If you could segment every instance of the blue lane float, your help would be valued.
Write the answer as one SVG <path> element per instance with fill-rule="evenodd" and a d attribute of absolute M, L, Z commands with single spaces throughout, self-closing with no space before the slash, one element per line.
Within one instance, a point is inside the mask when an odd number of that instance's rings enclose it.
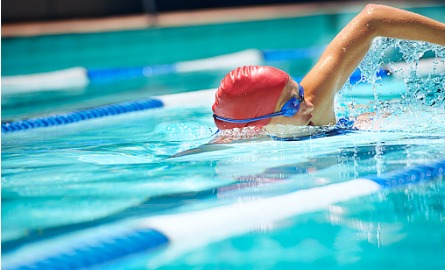
<path fill-rule="evenodd" d="M 46 250 L 40 247 L 46 243 L 36 243 L 27 248 L 12 255 L 8 254 L 2 257 L 2 263 L 3 269 L 57 269 L 61 268 L 80 269 L 94 266 L 141 252 L 146 253 L 173 243 L 190 243 L 182 247 L 192 248 L 249 232 L 265 222 L 271 223 L 302 214 L 326 209 L 333 204 L 368 195 L 390 188 L 398 187 L 409 184 L 417 184 L 443 178 L 445 174 L 445 158 L 433 163 L 414 166 L 377 176 L 373 175 L 344 182 L 305 190 L 301 190 L 284 195 L 239 204 L 229 205 L 191 212 L 146 218 L 123 223 L 112 224 L 101 233 L 96 231 L 85 232 L 82 236 L 76 235 L 66 247 L 60 246 L 52 250 Z M 28 259 L 21 253 L 31 254 Z M 41 249 L 41 255 L 34 252 Z"/>
<path fill-rule="evenodd" d="M 77 122 L 85 120 L 126 113 L 163 107 L 163 102 L 158 99 L 152 98 L 150 99 L 146 99 L 101 106 L 94 108 L 76 111 L 63 114 L 59 114 L 36 118 L 33 118 L 24 120 L 5 123 L 1 125 L 2 133 L 7 133 L 43 127 L 47 127 L 63 125 Z"/>
<path fill-rule="evenodd" d="M 314 48 L 279 50 L 264 50 L 250 49 L 223 55 L 206 58 L 173 63 L 131 67 L 101 68 L 95 69 L 80 67 L 75 67 L 67 69 L 26 75 L 6 76 L 2 77 L 2 94 L 7 95 L 37 91 L 55 91 L 68 90 L 85 87 L 90 84 L 99 83 L 108 83 L 121 80 L 149 77 L 160 75 L 220 69 L 231 69 L 239 66 L 248 65 L 258 65 L 262 64 L 266 61 L 283 60 L 285 59 L 292 60 L 310 57 L 320 53 L 320 48 Z"/>
<path fill-rule="evenodd" d="M 70 252 L 65 253 L 61 253 L 27 265 L 25 264 L 10 269 L 24 270 L 39 269 L 83 269 L 111 261 L 118 258 L 159 247 L 168 243 L 168 239 L 163 234 L 151 229 L 128 232 L 127 234 L 116 236 L 116 238 L 110 237 L 101 241 L 96 241 L 94 246 L 84 246 L 71 249 Z M 5 269 L 9 269 L 7 265 Z"/>
<path fill-rule="evenodd" d="M 102 69 L 88 69 L 86 75 L 91 83 L 96 83 L 107 82 L 121 80 L 154 76 L 159 75 L 168 74 L 177 72 L 176 66 L 173 64 L 164 64 L 166 65 L 148 66 L 136 67 L 124 68 Z"/>
<path fill-rule="evenodd" d="M 286 49 L 275 49 L 265 50 L 249 49 L 242 51 L 206 58 L 166 64 L 151 65 L 135 67 L 124 67 L 92 69 L 83 67 L 75 67 L 67 69 L 41 73 L 25 75 L 7 76 L 2 77 L 2 95 L 11 95 L 36 91 L 61 91 L 82 88 L 92 83 L 109 83 L 115 81 L 156 76 L 167 74 L 176 74 L 189 72 L 215 70 L 216 69 L 224 69 L 228 70 L 245 65 L 259 65 L 279 61 L 288 61 L 304 59 L 317 59 L 325 47 L 317 47 Z M 415 71 L 420 75 L 428 75 L 433 70 L 444 73 L 445 69 L 445 63 L 429 59 L 422 59 Z M 384 68 L 376 75 L 381 76 L 393 75 L 388 72 L 389 68 Z M 357 72 L 350 79 L 355 82 L 361 79 L 361 74 Z M 402 63 L 402 68 L 408 64 Z"/>
<path fill-rule="evenodd" d="M 310 48 L 284 49 L 256 50 L 257 49 L 250 49 L 234 53 L 207 58 L 195 60 L 179 62 L 172 64 L 166 64 L 146 66 L 121 68 L 103 69 L 88 69 L 86 74 L 90 82 L 94 83 L 112 81 L 136 78 L 149 77 L 159 75 L 179 73 L 203 70 L 208 70 L 222 68 L 234 68 L 241 65 L 256 65 L 263 62 L 278 61 L 285 61 L 311 58 L 319 56 L 324 47 L 312 47 Z"/>
<path fill-rule="evenodd" d="M 312 58 L 316 58 L 320 56 L 325 47 L 314 47 L 294 49 L 277 49 L 263 50 L 261 51 L 263 60 L 266 61 L 284 61 L 304 59 Z"/>

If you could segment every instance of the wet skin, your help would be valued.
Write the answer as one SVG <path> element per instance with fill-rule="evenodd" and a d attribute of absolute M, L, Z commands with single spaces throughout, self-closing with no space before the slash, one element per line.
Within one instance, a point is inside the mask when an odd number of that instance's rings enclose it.
<path fill-rule="evenodd" d="M 316 64 L 300 82 L 305 90 L 305 101 L 301 104 L 299 112 L 292 117 L 279 117 L 272 119 L 269 125 L 278 124 L 301 125 L 314 125 L 318 126 L 335 124 L 334 100 L 336 95 L 362 60 L 368 51 L 375 37 L 385 37 L 401 39 L 425 41 L 440 45 L 445 46 L 445 24 L 415 13 L 383 5 L 368 4 L 356 17 L 351 20 L 329 44 Z M 297 95 L 298 86 L 294 81 L 290 80 L 283 90 L 274 110 L 279 111 L 282 105 L 293 95 Z"/>

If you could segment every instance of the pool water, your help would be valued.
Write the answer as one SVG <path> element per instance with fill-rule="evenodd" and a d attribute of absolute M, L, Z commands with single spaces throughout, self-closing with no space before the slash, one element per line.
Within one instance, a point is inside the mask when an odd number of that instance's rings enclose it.
<path fill-rule="evenodd" d="M 109 225 L 123 226 L 136 220 L 160 215 L 184 213 L 227 205 L 238 205 L 300 190 L 340 183 L 369 175 L 379 175 L 418 164 L 429 164 L 445 156 L 445 106 L 443 94 L 445 78 L 442 74 L 420 78 L 413 73 L 403 79 L 381 79 L 367 76 L 375 84 L 346 85 L 338 99 L 338 116 L 354 117 L 364 112 L 376 113 L 376 117 L 365 128 L 348 130 L 335 136 L 318 134 L 287 141 L 274 140 L 268 137 L 219 145 L 206 145 L 215 135 L 216 130 L 211 115 L 210 102 L 203 106 L 154 109 L 86 121 L 68 125 L 2 134 L 2 264 L 7 268 L 9 262 L 47 248 L 58 249 L 68 244 L 71 233 L 88 234 L 92 230 L 110 230 Z M 445 267 L 445 194 L 443 178 L 431 182 L 384 190 L 375 194 L 332 205 L 326 209 L 292 217 L 273 223 L 260 223 L 253 231 L 197 246 L 192 243 L 178 243 L 115 260 L 96 267 L 106 269 L 289 269 L 301 268 L 314 269 L 336 268 L 341 269 L 393 269 L 439 269 Z M 39 104 L 44 112 L 68 111 L 79 107 L 81 100 L 92 106 L 100 99 L 101 93 L 92 95 L 84 94 L 72 100 L 60 94 L 64 101 L 60 107 L 52 102 Z M 11 119 L 43 113 L 26 104 L 32 97 L 11 97 L 7 115 Z M 135 89 L 121 99 L 126 100 L 140 95 L 136 81 L 130 81 L 126 87 L 106 85 L 112 94 L 104 96 L 103 103 L 114 101 L 124 89 Z M 374 57 L 369 57 L 362 66 L 362 73 L 377 68 L 382 55 L 390 47 L 385 40 L 373 46 Z M 421 54 L 436 54 L 437 61 L 444 61 L 444 48 L 429 47 Z M 211 74 L 195 73 L 186 75 L 198 83 L 200 78 L 217 77 L 220 71 Z M 395 91 L 392 95 L 378 95 L 385 85 Z M 359 86 L 370 94 L 358 96 L 353 94 Z M 165 86 L 174 75 L 156 79 Z M 278 66 L 289 67 L 297 64 L 281 62 Z M 44 93 L 35 93 L 37 100 L 43 100 Z M 154 88 L 153 93 L 160 94 L 163 88 Z M 23 104 L 14 110 L 13 104 Z M 193 90 L 184 86 L 184 92 Z M 105 87 L 95 86 L 105 91 Z"/>
<path fill-rule="evenodd" d="M 445 155 L 445 133 L 443 119 L 435 133 L 396 130 L 378 131 L 356 131 L 342 135 L 286 142 L 271 140 L 251 141 L 219 146 L 206 152 L 169 158 L 173 154 L 207 143 L 214 131 L 208 106 L 191 109 L 160 109 L 76 124 L 71 127 L 57 127 L 7 135 L 3 137 L 2 170 L 2 232 L 3 252 L 20 253 L 20 247 L 64 237 L 67 233 L 85 230 L 129 219 L 192 211 L 229 204 L 236 204 L 304 189 L 346 181 L 368 175 L 378 175 L 414 164 L 431 162 Z M 375 195 L 333 205 L 325 210 L 290 218 L 274 224 L 262 224 L 254 231 L 203 247 L 179 253 L 167 249 L 112 263 L 111 268 L 122 267 L 174 269 L 179 268 L 288 268 L 309 266 L 313 268 L 337 267 L 341 268 L 374 267 L 378 265 L 385 269 L 394 264 L 432 269 L 445 264 L 441 255 L 444 250 L 443 214 L 445 209 L 444 185 L 442 181 L 433 182 L 384 191 Z M 426 111 L 420 118 L 432 117 L 433 113 Z M 401 249 L 406 257 L 403 261 L 398 255 Z M 401 115 L 398 121 L 403 121 L 405 115 Z"/>

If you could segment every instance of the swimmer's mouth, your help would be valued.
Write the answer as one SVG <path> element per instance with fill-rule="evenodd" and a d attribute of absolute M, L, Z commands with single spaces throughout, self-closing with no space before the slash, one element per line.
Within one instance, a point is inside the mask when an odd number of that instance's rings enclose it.
<path fill-rule="evenodd" d="M 306 125 L 310 126 L 314 126 L 313 122 L 311 121 Z"/>

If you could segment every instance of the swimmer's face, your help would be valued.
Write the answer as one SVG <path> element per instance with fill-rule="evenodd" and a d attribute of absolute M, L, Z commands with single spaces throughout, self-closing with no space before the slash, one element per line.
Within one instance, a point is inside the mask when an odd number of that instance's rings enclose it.
<path fill-rule="evenodd" d="M 313 118 L 311 113 L 314 109 L 314 105 L 306 99 L 300 103 L 300 107 L 297 113 L 291 117 L 281 116 L 272 118 L 269 125 L 290 125 L 299 126 L 312 125 L 311 119 Z M 299 87 L 297 83 L 294 80 L 290 79 L 289 80 L 283 89 L 277 103 L 275 108 L 275 112 L 280 111 L 281 107 L 290 99 L 293 97 L 300 99 L 301 98 L 298 93 Z"/>

